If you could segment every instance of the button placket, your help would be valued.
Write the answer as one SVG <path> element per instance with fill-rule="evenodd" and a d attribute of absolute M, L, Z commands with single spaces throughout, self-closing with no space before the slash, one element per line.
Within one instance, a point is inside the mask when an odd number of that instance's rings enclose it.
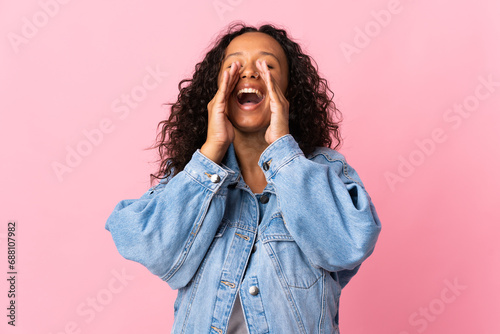
<path fill-rule="evenodd" d="M 253 329 L 252 332 L 259 333 L 270 333 L 267 320 L 265 315 L 264 306 L 257 276 L 253 275 L 249 275 L 246 279 L 244 284 L 244 291 L 241 292 L 242 303 L 246 305 L 253 312 L 249 312 L 246 319 L 251 329 Z"/>

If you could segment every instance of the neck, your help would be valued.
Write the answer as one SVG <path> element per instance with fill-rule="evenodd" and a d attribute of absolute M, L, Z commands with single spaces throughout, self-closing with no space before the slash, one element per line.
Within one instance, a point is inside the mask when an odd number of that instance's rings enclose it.
<path fill-rule="evenodd" d="M 270 145 L 265 141 L 264 136 L 265 132 L 249 133 L 241 133 L 236 130 L 233 144 L 235 152 L 241 172 L 244 178 L 249 175 L 259 175 L 263 173 L 258 165 L 258 161 L 262 152 Z"/>

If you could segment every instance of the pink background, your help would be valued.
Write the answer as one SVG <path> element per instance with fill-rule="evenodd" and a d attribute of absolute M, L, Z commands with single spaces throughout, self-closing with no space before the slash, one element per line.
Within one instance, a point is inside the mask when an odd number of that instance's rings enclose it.
<path fill-rule="evenodd" d="M 156 151 L 146 149 L 155 139 L 157 125 L 168 113 L 160 104 L 176 100 L 179 80 L 190 76 L 216 34 L 232 20 L 243 20 L 250 24 L 273 23 L 283 26 L 318 63 L 320 73 L 330 81 L 337 105 L 345 116 L 342 131 L 346 141 L 341 151 L 361 176 L 379 212 L 383 227 L 376 250 L 342 293 L 339 325 L 343 334 L 500 333 L 498 315 L 500 310 L 499 179 L 500 33 L 500 4 L 497 0 L 467 1 L 303 1 L 293 5 L 288 1 L 245 1 L 241 0 L 145 2 L 136 0 L 106 1 L 1 1 L 0 5 L 1 62 L 0 95 L 1 195 L 0 228 L 0 277 L 7 277 L 6 232 L 8 220 L 17 220 L 17 327 L 6 325 L 7 279 L 0 279 L 0 333 L 169 333 L 173 320 L 173 305 L 176 292 L 145 268 L 120 256 L 103 224 L 119 200 L 140 197 L 149 187 L 149 174 L 155 170 Z M 59 178 L 52 165 L 65 164 L 69 149 L 85 153 Z M 163 72 L 148 90 L 141 88 L 150 68 Z M 136 104 L 128 108 L 120 98 L 134 93 Z M 85 132 L 95 135 L 90 147 Z M 224 13 L 214 8 L 225 4 Z M 120 282 L 114 277 L 125 274 Z"/>

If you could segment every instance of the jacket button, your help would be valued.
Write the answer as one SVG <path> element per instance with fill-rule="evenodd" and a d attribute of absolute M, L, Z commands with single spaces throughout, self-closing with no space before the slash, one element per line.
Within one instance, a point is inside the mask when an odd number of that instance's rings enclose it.
<path fill-rule="evenodd" d="M 215 174 L 212 174 L 210 178 L 213 183 L 217 183 L 221 180 L 220 179 L 219 175 Z"/>
<path fill-rule="evenodd" d="M 263 168 L 265 171 L 269 170 L 269 163 L 268 162 L 264 162 L 263 164 Z"/>
<path fill-rule="evenodd" d="M 255 243 L 252 248 L 252 253 L 255 253 L 257 248 L 256 244 Z"/>
<path fill-rule="evenodd" d="M 264 204 L 265 204 L 269 201 L 269 197 L 267 195 L 263 194 L 260 198 L 260 202 Z"/>
<path fill-rule="evenodd" d="M 252 286 L 249 288 L 249 292 L 250 294 L 255 296 L 256 295 L 259 293 L 259 290 L 257 286 Z"/>

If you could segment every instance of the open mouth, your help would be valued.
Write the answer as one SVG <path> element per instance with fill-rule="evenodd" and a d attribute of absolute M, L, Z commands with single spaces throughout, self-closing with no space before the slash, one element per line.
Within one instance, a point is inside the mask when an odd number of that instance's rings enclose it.
<path fill-rule="evenodd" d="M 261 103 L 264 99 L 264 95 L 259 91 L 257 89 L 249 88 L 246 88 L 239 90 L 236 95 L 236 98 L 239 104 L 244 107 L 251 107 L 256 106 Z"/>

